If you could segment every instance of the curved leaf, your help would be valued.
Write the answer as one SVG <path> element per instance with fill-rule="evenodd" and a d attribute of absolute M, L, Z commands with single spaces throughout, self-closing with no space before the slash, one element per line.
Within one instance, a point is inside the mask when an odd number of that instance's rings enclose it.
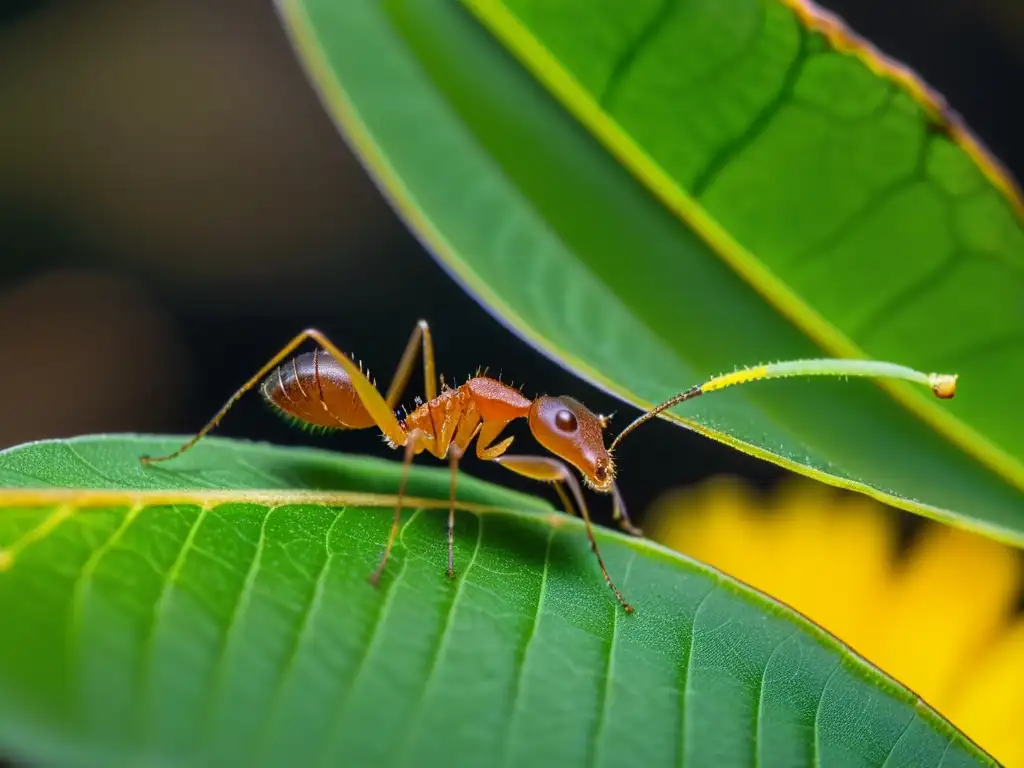
<path fill-rule="evenodd" d="M 896 359 L 926 370 L 953 368 L 974 383 L 973 394 L 949 408 L 898 382 L 885 383 L 907 404 L 967 450 L 1015 482 L 1024 485 L 1024 434 L 1002 415 L 1018 401 L 1014 380 L 1024 373 L 1024 206 L 1016 186 L 942 100 L 900 66 L 883 58 L 837 20 L 801 0 L 611 5 L 538 3 L 534 0 L 464 0 L 606 146 L 764 297 L 834 355 Z M 679 107 L 699 104 L 699 115 Z"/>
<path fill-rule="evenodd" d="M 620 611 L 600 578 L 579 523 L 534 500 L 464 477 L 460 483 L 472 513 L 458 516 L 455 583 L 445 577 L 444 513 L 428 514 L 423 507 L 446 507 L 447 471 L 417 468 L 412 478 L 417 508 L 406 511 L 401 540 L 379 590 L 366 584 L 390 525 L 390 498 L 366 495 L 396 485 L 398 464 L 210 439 L 172 464 L 142 469 L 136 457 L 178 445 L 177 440 L 117 436 L 32 444 L 0 453 L 0 550 L 4 553 L 0 575 L 0 746 L 19 757 L 64 765 L 279 764 L 414 765 L 651 765 L 839 764 L 992 765 L 992 761 L 919 700 L 793 612 L 716 572 L 645 541 L 600 530 L 600 543 L 613 573 L 638 608 L 633 616 Z"/>
<path fill-rule="evenodd" d="M 819 348 L 785 319 L 627 171 L 462 7 L 448 0 L 392 1 L 280 0 L 283 13 L 298 48 L 329 109 L 408 223 L 458 279 L 501 319 L 548 354 L 591 381 L 638 405 L 649 405 L 717 373 L 762 360 L 821 356 Z M 1007 542 L 1024 545 L 1024 505 L 1020 489 L 943 439 L 870 383 L 816 381 L 757 384 L 694 401 L 672 415 L 676 421 L 749 453 L 826 482 L 863 492 L 899 507 L 986 533 Z M 961 378 L 961 399 L 971 399 L 975 380 Z"/>

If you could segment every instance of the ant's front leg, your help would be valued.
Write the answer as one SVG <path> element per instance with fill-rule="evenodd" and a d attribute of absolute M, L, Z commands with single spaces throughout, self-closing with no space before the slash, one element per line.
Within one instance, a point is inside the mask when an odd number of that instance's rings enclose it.
<path fill-rule="evenodd" d="M 604 563 L 594 534 L 590 517 L 579 482 L 565 463 L 553 458 L 544 456 L 509 456 L 505 455 L 492 460 L 509 470 L 538 481 L 552 483 L 559 490 L 564 502 L 569 502 L 558 485 L 563 484 L 568 487 L 576 503 L 576 507 L 584 521 L 586 533 L 605 580 L 627 613 L 631 613 L 635 610 L 625 599 L 613 582 Z"/>

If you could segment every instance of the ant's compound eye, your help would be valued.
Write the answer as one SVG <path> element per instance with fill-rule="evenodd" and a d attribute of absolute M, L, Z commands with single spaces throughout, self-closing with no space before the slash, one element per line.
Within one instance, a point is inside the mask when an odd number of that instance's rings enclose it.
<path fill-rule="evenodd" d="M 567 433 L 575 432 L 578 428 L 578 423 L 575 415 L 569 409 L 561 409 L 555 414 L 554 421 L 555 426 L 561 431 Z"/>

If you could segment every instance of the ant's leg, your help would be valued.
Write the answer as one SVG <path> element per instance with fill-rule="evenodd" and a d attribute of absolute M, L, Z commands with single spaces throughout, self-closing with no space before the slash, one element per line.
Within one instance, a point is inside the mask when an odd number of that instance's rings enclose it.
<path fill-rule="evenodd" d="M 423 359 L 425 395 L 427 401 L 433 400 L 437 395 L 437 382 L 432 338 L 427 321 L 420 319 L 412 333 L 394 374 L 385 398 L 390 409 L 394 410 L 407 385 L 416 361 L 417 353 L 421 346 Z"/>
<path fill-rule="evenodd" d="M 495 445 L 494 441 L 499 437 L 501 432 L 506 428 L 508 421 L 489 421 L 481 423 L 477 437 L 476 452 L 477 459 L 491 461 L 504 454 L 514 441 L 514 436 L 510 436 Z"/>
<path fill-rule="evenodd" d="M 639 537 L 643 537 L 643 530 L 632 524 L 627 512 L 624 500 L 616 484 L 612 483 L 613 507 L 613 517 L 619 524 L 621 528 L 632 535 Z"/>
<path fill-rule="evenodd" d="M 146 456 L 141 457 L 142 463 L 147 464 L 174 458 L 190 448 L 214 428 L 241 396 L 254 387 L 306 339 L 311 339 L 332 355 L 349 376 L 358 397 L 374 421 L 388 439 L 397 446 L 406 445 L 407 437 L 390 407 L 385 400 L 356 364 L 320 331 L 316 329 L 306 329 L 291 340 L 236 392 L 202 429 L 189 441 L 169 455 L 155 458 Z"/>
<path fill-rule="evenodd" d="M 574 507 L 561 482 L 553 482 L 551 484 L 559 497 L 564 509 L 568 515 L 573 516 L 577 514 L 575 507 Z"/>
<path fill-rule="evenodd" d="M 421 430 L 415 429 L 409 433 L 404 452 L 402 471 L 392 526 L 386 546 L 378 566 L 368 579 L 373 586 L 377 585 L 382 574 L 398 533 L 399 529 L 407 480 L 412 461 L 425 437 Z"/>
<path fill-rule="evenodd" d="M 453 552 L 454 546 L 455 509 L 458 463 L 463 454 L 462 450 L 457 445 L 452 444 L 449 449 L 449 461 L 451 470 L 449 511 L 448 524 L 448 562 L 447 575 L 451 580 L 455 577 Z"/>
<path fill-rule="evenodd" d="M 634 610 L 614 584 L 603 561 L 593 530 L 588 510 L 578 481 L 565 464 L 553 458 L 540 456 L 517 456 L 503 456 L 493 459 L 500 465 L 519 474 L 542 482 L 563 483 L 568 487 L 584 522 L 587 536 L 606 582 L 628 614 Z"/>

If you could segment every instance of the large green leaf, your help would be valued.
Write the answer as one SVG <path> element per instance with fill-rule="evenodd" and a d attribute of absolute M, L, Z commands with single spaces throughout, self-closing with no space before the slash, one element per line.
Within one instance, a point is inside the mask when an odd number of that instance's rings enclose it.
<path fill-rule="evenodd" d="M 390 525 L 392 498 L 378 495 L 397 486 L 398 463 L 210 439 L 169 465 L 144 469 L 136 457 L 177 446 L 178 440 L 122 436 L 36 443 L 0 453 L 0 616 L 0 750 L 47 765 L 115 765 L 483 765 L 992 765 L 990 760 L 923 703 L 797 614 L 706 567 L 644 541 L 601 530 L 598 537 L 611 570 L 638 610 L 630 616 L 621 611 L 602 582 L 579 523 L 538 501 L 462 477 L 456 548 L 457 581 L 445 578 L 444 512 L 448 475 L 442 468 L 416 468 L 409 490 L 420 499 L 405 516 L 400 543 L 379 590 L 367 584 Z"/>
<path fill-rule="evenodd" d="M 664 1 L 631 4 L 551 3 L 535 0 L 464 0 L 661 200 L 695 228 L 719 255 L 811 336 L 837 354 L 899 358 L 920 368 L 950 367 L 975 382 L 974 396 L 942 408 L 920 390 L 893 386 L 915 409 L 967 449 L 1019 481 L 1024 481 L 1024 434 L 1002 415 L 1018 400 L 1011 380 L 1024 374 L 1024 231 L 1020 193 L 954 114 L 916 79 L 866 46 L 839 23 L 800 0 Z M 699 104 L 699 115 L 679 108 Z"/>
<path fill-rule="evenodd" d="M 821 350 L 700 236 L 615 157 L 539 83 L 463 5 L 453 0 L 349 0 L 281 0 L 282 11 L 301 55 L 333 116 L 407 221 L 456 276 L 509 326 L 582 376 L 635 404 L 651 404 L 716 373 L 765 360 L 821 356 Z M 872 383 L 813 381 L 757 384 L 694 401 L 672 417 L 704 434 L 818 479 L 866 493 L 903 508 L 982 531 L 1013 544 L 1024 544 L 1024 503 L 1012 460 L 994 460 L 995 443 L 952 443 Z M 529 5 L 538 16 L 561 11 L 559 49 L 570 72 L 590 52 L 596 57 L 625 38 L 640 43 L 652 3 L 563 3 Z M 935 354 L 928 359 L 938 370 L 963 371 L 959 417 L 994 406 L 992 385 L 1015 380 L 1002 371 L 966 366 L 966 356 Z M 729 70 L 728 62 L 701 61 L 704 48 L 716 45 L 715 25 L 727 23 L 731 13 L 718 4 L 690 3 L 704 31 L 686 45 L 673 46 L 681 61 L 658 71 L 665 88 L 673 87 L 686 62 Z M 828 296 L 869 294 L 873 286 L 890 296 L 886 269 L 897 259 L 868 250 L 870 282 L 863 288 L 839 271 Z M 779 27 L 824 61 L 837 56 L 826 37 L 781 23 Z M 952 295 L 948 307 L 932 319 L 937 328 L 960 324 L 970 306 Z M 763 19 L 796 18 L 785 6 L 752 0 L 734 0 L 728 7 L 767 6 Z M 676 115 L 703 116 L 712 135 L 719 115 L 696 104 L 674 103 Z M 905 111 L 921 110 L 900 89 L 890 88 L 886 101 Z M 897 363 L 926 350 L 925 340 L 912 334 Z M 873 143 L 879 174 L 884 170 L 889 145 Z M 762 67 L 737 53 L 739 70 L 758 73 Z M 756 96 L 772 83 L 754 77 L 749 87 Z M 785 189 L 788 167 L 779 165 L 774 180 Z M 579 75 L 588 88 L 600 74 Z M 814 212 L 794 218 L 798 228 Z M 582 37 L 595 28 L 596 40 Z"/>

